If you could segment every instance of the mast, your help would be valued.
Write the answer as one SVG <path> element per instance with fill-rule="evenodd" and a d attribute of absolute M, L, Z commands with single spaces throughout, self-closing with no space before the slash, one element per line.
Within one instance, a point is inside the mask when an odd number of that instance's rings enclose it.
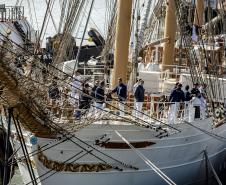
<path fill-rule="evenodd" d="M 196 6 L 194 20 L 194 24 L 195 26 L 199 26 L 199 27 L 203 25 L 203 21 L 204 9 L 204 0 L 196 0 Z"/>
<path fill-rule="evenodd" d="M 130 33 L 131 16 L 132 6 L 132 0 L 120 0 L 118 4 L 118 14 L 116 28 L 115 52 L 114 55 L 114 66 L 112 76 L 112 85 L 113 87 L 117 85 L 118 78 L 120 77 L 125 82 L 127 78 L 127 74 L 128 56 L 129 49 Z"/>
<path fill-rule="evenodd" d="M 162 70 L 170 69 L 169 65 L 173 65 L 174 63 L 174 53 L 175 47 L 174 49 L 175 43 L 175 39 L 177 26 L 176 22 L 175 7 L 174 0 L 168 0 L 166 4 L 166 10 L 165 25 L 165 29 L 164 38 L 169 38 L 169 42 L 166 42 L 164 45 L 163 49 Z"/>

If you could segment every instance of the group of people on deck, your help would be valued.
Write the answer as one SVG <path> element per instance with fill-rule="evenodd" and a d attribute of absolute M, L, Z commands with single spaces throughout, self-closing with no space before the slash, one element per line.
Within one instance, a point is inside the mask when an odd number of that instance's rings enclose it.
<path fill-rule="evenodd" d="M 106 87 L 105 81 L 100 81 L 96 80 L 94 85 L 91 90 L 90 92 L 89 89 L 90 85 L 86 83 L 82 83 L 81 75 L 78 70 L 77 72 L 76 70 L 74 77 L 74 79 L 72 83 L 72 90 L 71 97 L 75 100 L 75 104 L 77 104 L 77 109 L 89 109 L 92 103 L 92 107 L 95 107 L 96 111 L 100 110 L 105 108 L 105 102 L 111 101 L 112 99 L 112 94 L 117 94 L 118 108 L 120 117 L 121 116 L 125 116 L 125 103 L 127 99 L 127 87 L 123 82 L 122 78 L 118 78 L 118 85 L 113 89 L 107 92 Z M 145 91 L 143 86 L 144 82 L 141 78 L 140 78 L 134 86 L 135 107 L 134 105 L 135 110 L 135 116 L 140 117 L 143 105 L 144 99 L 144 93 Z M 81 111 L 77 110 L 79 111 L 75 111 L 74 115 L 76 118 L 80 118 Z"/>
<path fill-rule="evenodd" d="M 123 82 L 122 78 L 118 78 L 118 85 L 112 90 L 108 93 L 105 93 L 105 82 L 103 81 L 100 82 L 98 86 L 98 82 L 97 81 L 92 89 L 92 95 L 95 99 L 95 107 L 98 109 L 103 109 L 104 107 L 104 102 L 110 100 L 112 100 L 111 95 L 115 93 L 117 94 L 118 99 L 118 103 L 119 115 L 121 116 L 125 116 L 125 103 L 127 99 L 127 87 Z M 137 113 L 138 118 L 142 110 L 142 106 L 144 101 L 144 93 L 145 91 L 143 86 L 144 82 L 144 81 L 140 79 L 135 85 L 134 88 L 135 105 L 135 109 Z"/>
<path fill-rule="evenodd" d="M 118 110 L 120 116 L 126 116 L 125 106 L 128 94 L 127 89 L 127 85 L 123 82 L 122 78 L 118 78 L 118 83 L 116 87 L 111 90 L 107 90 L 106 86 L 105 81 L 96 81 L 93 87 L 91 89 L 89 84 L 84 82 L 81 75 L 79 71 L 76 71 L 73 77 L 73 80 L 71 84 L 71 94 L 70 94 L 73 104 L 75 108 L 74 115 L 76 118 L 80 119 L 81 115 L 81 110 L 87 110 L 90 108 L 98 112 L 105 108 L 105 103 L 112 100 L 112 94 L 117 94 Z M 188 85 L 185 86 L 184 91 L 182 89 L 182 83 L 177 82 L 172 90 L 168 100 L 169 104 L 169 108 L 168 112 L 167 121 L 168 124 L 174 124 L 177 117 L 182 102 L 183 103 L 184 113 L 183 111 L 184 120 L 191 121 L 195 118 L 205 119 L 206 115 L 206 84 L 202 84 L 195 83 L 191 91 Z M 142 112 L 143 104 L 145 100 L 145 90 L 143 86 L 145 82 L 139 78 L 133 87 L 134 102 L 134 106 L 133 117 L 138 118 L 142 118 Z M 55 78 L 49 88 L 49 98 L 55 100 L 60 98 L 60 92 L 57 86 L 56 78 Z"/>
<path fill-rule="evenodd" d="M 205 84 L 202 85 L 198 83 L 194 83 L 194 87 L 189 91 L 190 86 L 186 85 L 185 87 L 185 91 L 182 90 L 182 84 L 178 82 L 177 82 L 169 97 L 169 105 L 168 120 L 168 124 L 174 124 L 177 117 L 178 113 L 181 103 L 184 103 L 184 120 L 188 121 L 190 122 L 194 120 L 194 118 L 198 118 L 205 119 L 206 117 L 206 89 L 207 85 Z"/>

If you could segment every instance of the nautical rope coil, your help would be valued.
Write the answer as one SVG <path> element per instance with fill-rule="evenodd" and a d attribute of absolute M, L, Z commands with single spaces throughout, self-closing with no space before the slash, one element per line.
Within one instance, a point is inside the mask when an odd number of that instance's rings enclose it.
<path fill-rule="evenodd" d="M 27 106 L 28 99 L 33 99 L 27 97 L 28 92 L 29 94 L 32 92 L 21 86 L 23 84 L 29 86 L 29 81 L 25 78 L 22 77 L 24 76 L 20 76 L 20 78 L 17 78 L 17 73 L 14 71 L 8 66 L 6 64 L 7 61 L 3 60 L 1 60 L 0 65 L 0 79 L 4 86 L 3 92 L 1 96 L 3 98 L 6 100 L 7 105 L 14 107 L 14 111 L 15 115 L 19 115 L 19 119 L 25 128 L 26 128 L 37 136 L 40 137 L 49 137 L 53 135 L 55 135 L 50 128 L 47 127 L 43 125 L 31 114 L 30 110 L 26 107 Z M 40 130 L 44 130 L 46 132 L 41 133 Z M 18 86 L 18 82 L 20 82 L 19 84 Z"/>
<path fill-rule="evenodd" d="M 51 169 L 57 171 L 61 171 L 78 172 L 97 172 L 106 170 L 111 169 L 113 167 L 107 164 L 100 163 L 92 164 L 85 164 L 73 163 L 75 164 L 69 163 L 63 163 L 58 161 L 54 161 L 50 159 L 49 159 L 45 156 L 41 150 L 40 146 L 38 146 L 38 152 L 39 150 L 38 159 L 46 168 Z"/>
<path fill-rule="evenodd" d="M 217 127 L 225 123 L 226 120 L 225 115 L 225 109 L 223 103 L 218 103 L 214 106 L 216 107 L 214 113 L 214 119 L 213 117 L 214 126 Z"/>

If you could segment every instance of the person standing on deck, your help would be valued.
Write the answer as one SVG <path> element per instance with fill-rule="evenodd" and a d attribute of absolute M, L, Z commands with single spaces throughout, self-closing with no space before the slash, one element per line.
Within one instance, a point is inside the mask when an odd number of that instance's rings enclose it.
<path fill-rule="evenodd" d="M 133 88 L 133 93 L 135 93 L 137 86 L 138 88 L 139 82 L 143 79 L 138 79 L 134 85 Z"/>
<path fill-rule="evenodd" d="M 119 86 L 115 87 L 116 88 L 112 90 L 111 94 L 113 93 L 117 93 L 119 102 L 117 103 L 119 104 L 120 116 L 124 116 L 124 106 L 127 96 L 127 86 L 122 82 L 122 78 L 118 78 L 118 85 Z"/>
<path fill-rule="evenodd" d="M 204 84 L 199 87 L 200 95 L 200 99 L 199 97 L 200 101 L 200 111 L 201 115 L 200 117 L 202 120 L 206 118 L 206 92 L 207 84 Z"/>
<path fill-rule="evenodd" d="M 177 86 L 177 88 L 172 91 L 169 98 L 170 105 L 169 106 L 168 120 L 168 124 L 174 124 L 175 122 L 176 117 L 177 119 L 178 110 L 180 106 L 180 102 L 184 102 L 185 97 L 184 96 L 184 92 L 180 89 L 182 88 L 182 84 L 179 83 Z"/>
<path fill-rule="evenodd" d="M 96 80 L 94 85 L 92 89 L 91 90 L 91 96 L 95 98 L 95 92 L 99 84 L 99 80 Z"/>
<path fill-rule="evenodd" d="M 80 112 L 79 110 L 75 110 L 79 108 L 80 94 L 81 96 L 82 88 L 81 75 L 79 71 L 77 70 L 76 70 L 74 75 L 73 76 L 72 86 L 71 91 L 71 95 L 72 101 L 71 101 L 75 108 L 74 112 L 74 116 L 78 118 L 80 117 Z"/>
<path fill-rule="evenodd" d="M 136 102 L 135 101 L 136 108 L 135 112 L 136 110 L 136 115 L 134 116 L 139 117 L 141 117 L 141 113 L 143 105 L 144 100 L 144 96 L 145 90 L 143 86 L 144 82 L 142 79 L 140 82 L 139 80 L 139 84 L 136 89 L 134 94 Z"/>
<path fill-rule="evenodd" d="M 58 99 L 59 101 L 60 97 L 60 92 L 57 82 L 57 77 L 54 77 L 52 80 L 52 81 L 48 88 L 48 93 L 50 101 L 50 105 L 53 106 L 55 106 Z"/>
<path fill-rule="evenodd" d="M 133 86 L 133 95 L 135 95 L 136 88 L 137 88 L 139 84 L 142 79 L 137 79 L 135 84 Z M 134 109 L 132 113 L 133 116 L 136 116 L 136 110 L 135 112 L 136 108 L 136 101 L 134 97 Z"/>
<path fill-rule="evenodd" d="M 82 89 L 82 80 L 80 72 L 77 70 L 76 69 L 74 76 L 73 74 L 72 89 L 71 88 L 72 93 L 71 95 L 72 97 L 75 101 L 76 102 L 80 101 L 79 100 Z"/>
<path fill-rule="evenodd" d="M 81 109 L 85 111 L 83 112 L 87 112 L 84 110 L 88 110 L 90 108 L 90 104 L 92 99 L 90 96 L 89 88 L 89 84 L 87 82 L 85 85 L 84 83 L 83 89 L 81 95 L 81 99 L 79 104 L 79 108 L 81 111 Z"/>
<path fill-rule="evenodd" d="M 192 88 L 191 93 L 194 97 L 200 97 L 199 84 L 200 83 L 194 83 L 194 87 Z"/>
<path fill-rule="evenodd" d="M 185 98 L 184 102 L 185 100 L 184 107 L 184 118 L 187 122 L 189 118 L 189 111 L 190 107 L 189 109 L 190 104 L 190 100 L 192 99 L 191 93 L 189 91 L 189 85 L 186 85 L 185 88 Z"/>
<path fill-rule="evenodd" d="M 101 81 L 99 85 L 96 89 L 95 93 L 96 103 L 95 101 L 95 106 L 97 110 L 97 112 L 101 112 L 99 110 L 103 109 L 104 108 L 103 104 L 104 106 L 105 98 L 105 89 L 104 91 L 105 85 L 105 81 Z"/>
<path fill-rule="evenodd" d="M 189 120 L 190 122 L 194 120 L 194 118 L 200 118 L 200 107 L 201 103 L 200 98 L 201 98 L 201 94 L 199 90 L 199 84 L 197 83 L 195 83 L 194 86 L 191 91 L 192 98 L 191 103 L 192 101 L 192 110 L 191 112 L 190 110 L 191 114 L 189 114 Z"/>
<path fill-rule="evenodd" d="M 91 92 L 91 96 L 94 98 L 95 98 L 95 92 L 100 82 L 98 81 L 100 80 L 96 80 L 93 87 L 92 86 Z M 95 104 L 95 102 L 93 98 L 92 102 L 93 106 L 91 107 L 91 111 L 96 109 L 95 108 L 95 106 L 94 108 Z"/>
<path fill-rule="evenodd" d="M 145 69 L 145 64 L 142 58 L 143 57 L 138 57 L 138 64 L 137 71 L 139 76 L 139 72 L 146 70 Z"/>
<path fill-rule="evenodd" d="M 177 88 L 180 83 L 178 82 L 177 81 L 174 87 L 171 91 L 172 94 L 173 90 L 177 89 Z"/>

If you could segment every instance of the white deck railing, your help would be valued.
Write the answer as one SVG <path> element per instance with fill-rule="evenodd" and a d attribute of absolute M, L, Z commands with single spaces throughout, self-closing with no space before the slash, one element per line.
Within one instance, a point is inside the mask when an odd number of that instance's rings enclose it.
<path fill-rule="evenodd" d="M 168 102 L 162 101 L 164 102 L 158 101 L 152 101 L 148 102 L 144 102 L 143 105 L 142 111 L 140 112 L 141 118 L 146 119 L 154 117 L 155 118 L 159 120 L 166 121 L 168 117 L 169 109 L 170 105 L 175 104 L 172 102 Z M 132 115 L 134 116 L 136 111 L 138 111 L 135 108 L 135 102 L 131 101 L 126 101 L 124 104 L 125 112 L 128 115 Z M 185 107 L 185 103 L 183 102 L 181 102 L 179 107 L 177 113 L 176 117 L 180 120 L 182 120 L 184 117 Z M 107 102 L 107 103 L 106 107 L 110 109 L 111 110 L 120 112 L 118 111 L 120 111 L 118 107 L 120 102 L 117 102 L 113 101 L 111 102 Z"/>

